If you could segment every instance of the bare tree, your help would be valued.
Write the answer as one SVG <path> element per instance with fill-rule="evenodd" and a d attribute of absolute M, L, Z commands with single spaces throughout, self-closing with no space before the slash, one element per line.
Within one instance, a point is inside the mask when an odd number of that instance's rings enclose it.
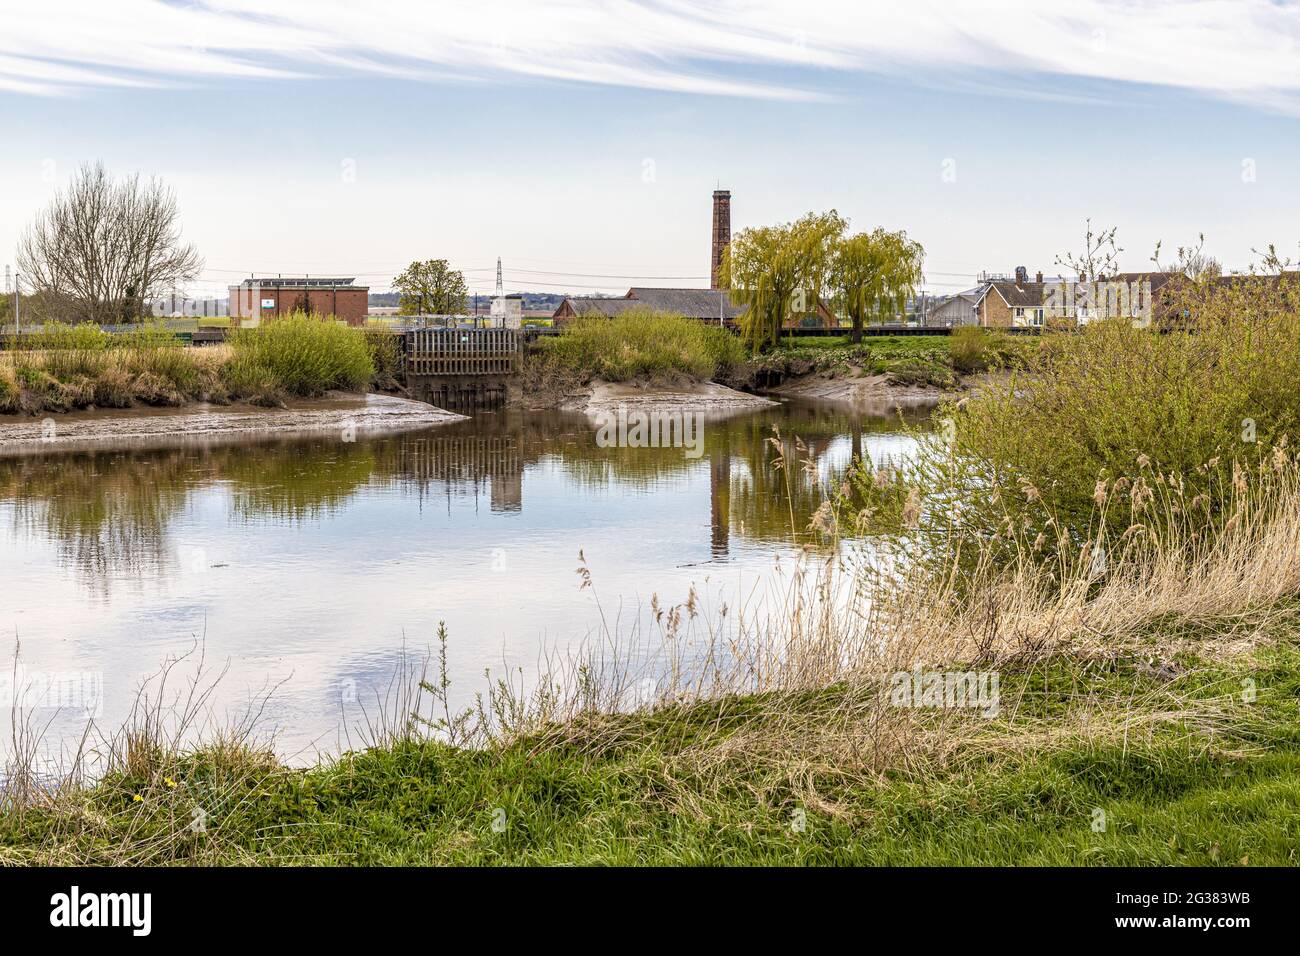
<path fill-rule="evenodd" d="M 1198 241 L 1195 246 L 1177 247 L 1175 263 L 1169 264 L 1161 263 L 1160 256 L 1162 242 L 1157 242 L 1155 252 L 1151 259 L 1157 270 L 1167 272 L 1177 272 L 1196 282 L 1210 281 L 1221 276 L 1223 271 L 1220 262 L 1204 250 L 1205 238 L 1203 233 L 1198 235 Z"/>
<path fill-rule="evenodd" d="M 143 184 L 137 174 L 117 181 L 99 163 L 80 167 L 67 190 L 59 193 L 20 238 L 17 261 L 26 286 L 55 307 L 63 319 L 104 323 L 132 321 L 143 316 L 148 299 L 176 289 L 199 274 L 203 264 L 194 246 L 181 243 L 178 212 L 174 193 L 154 178 Z"/>
<path fill-rule="evenodd" d="M 1095 280 L 1101 276 L 1114 273 L 1118 268 L 1119 255 L 1125 250 L 1116 244 L 1117 227 L 1094 232 L 1090 218 L 1085 223 L 1085 240 L 1083 252 L 1078 255 L 1070 253 L 1056 259 L 1056 263 L 1076 273 L 1081 281 Z"/>

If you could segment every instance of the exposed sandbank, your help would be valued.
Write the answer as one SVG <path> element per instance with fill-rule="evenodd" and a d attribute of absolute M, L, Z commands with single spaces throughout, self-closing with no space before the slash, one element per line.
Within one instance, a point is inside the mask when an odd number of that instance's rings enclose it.
<path fill-rule="evenodd" d="M 466 417 L 420 402 L 388 395 L 372 394 L 363 395 L 332 392 L 319 399 L 291 401 L 285 408 L 265 408 L 243 404 L 222 405 L 200 404 L 168 408 L 100 409 L 45 417 L 0 415 L 0 451 L 28 451 L 34 448 L 70 448 L 109 441 L 138 440 L 165 442 L 270 433 L 281 434 L 352 429 L 358 434 L 398 430 L 457 421 Z"/>

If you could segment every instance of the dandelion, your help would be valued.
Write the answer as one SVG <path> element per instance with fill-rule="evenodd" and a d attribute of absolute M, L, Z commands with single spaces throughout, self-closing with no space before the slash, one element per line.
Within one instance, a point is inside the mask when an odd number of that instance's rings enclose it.
<path fill-rule="evenodd" d="M 133 802 L 143 802 L 143 797 L 139 794 L 133 794 Z"/>
<path fill-rule="evenodd" d="M 176 781 L 170 777 L 165 777 L 164 781 L 169 788 L 175 789 L 178 785 Z"/>

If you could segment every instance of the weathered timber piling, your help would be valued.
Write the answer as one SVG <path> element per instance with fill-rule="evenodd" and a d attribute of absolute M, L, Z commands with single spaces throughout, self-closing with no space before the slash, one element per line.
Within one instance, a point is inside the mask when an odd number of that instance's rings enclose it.
<path fill-rule="evenodd" d="M 490 329 L 425 328 L 407 331 L 405 347 L 405 370 L 407 385 L 411 393 L 422 400 L 446 409 L 467 410 L 500 407 L 505 403 L 509 384 L 519 371 L 521 341 L 517 330 L 496 328 Z"/>

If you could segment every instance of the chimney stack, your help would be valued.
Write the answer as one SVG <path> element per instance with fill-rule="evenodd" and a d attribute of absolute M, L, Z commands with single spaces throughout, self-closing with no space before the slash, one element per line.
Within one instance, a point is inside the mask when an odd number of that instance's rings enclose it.
<path fill-rule="evenodd" d="M 1043 274 L 1041 270 L 1036 273 L 1036 283 L 1041 284 L 1043 283 Z"/>
<path fill-rule="evenodd" d="M 1026 266 L 1016 266 L 1014 272 L 1015 280 L 1018 285 L 1028 283 L 1028 274 Z"/>
<path fill-rule="evenodd" d="M 719 289 L 719 271 L 724 251 L 730 241 L 731 236 L 730 217 L 730 190 L 714 190 L 713 197 L 712 245 L 711 266 L 711 289 Z"/>

